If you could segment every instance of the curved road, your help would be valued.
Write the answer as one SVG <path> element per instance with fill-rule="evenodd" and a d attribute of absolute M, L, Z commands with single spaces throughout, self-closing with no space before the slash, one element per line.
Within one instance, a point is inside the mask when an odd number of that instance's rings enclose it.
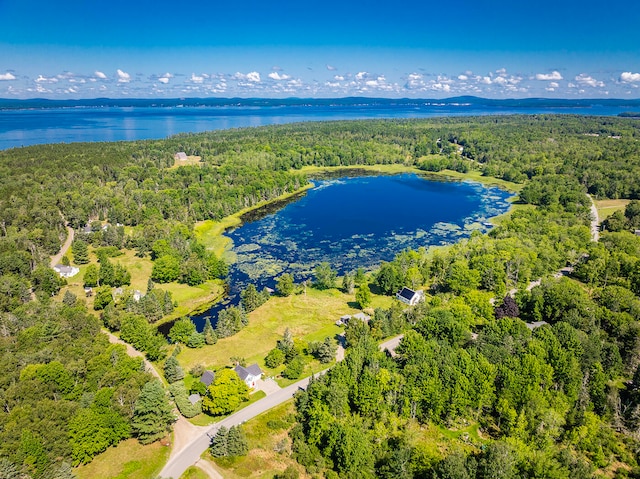
<path fill-rule="evenodd" d="M 270 409 L 292 398 L 296 391 L 307 388 L 310 378 L 306 378 L 285 388 L 281 389 L 246 407 L 208 428 L 204 432 L 193 438 L 191 442 L 184 446 L 180 451 L 176 451 L 160 473 L 160 477 L 178 479 L 188 467 L 197 463 L 210 444 L 211 439 L 222 425 L 227 428 L 241 424 Z M 379 345 L 381 350 L 388 349 L 392 354 L 404 335 L 399 335 Z M 318 373 L 323 374 L 326 370 Z"/>

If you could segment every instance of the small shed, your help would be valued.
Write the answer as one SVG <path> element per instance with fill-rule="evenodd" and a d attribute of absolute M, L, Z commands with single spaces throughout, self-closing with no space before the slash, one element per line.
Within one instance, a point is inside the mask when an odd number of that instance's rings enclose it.
<path fill-rule="evenodd" d="M 249 388 L 254 388 L 258 380 L 262 377 L 263 373 L 259 366 L 255 363 L 247 367 L 244 367 L 238 364 L 234 369 L 238 375 L 245 383 Z"/>
<path fill-rule="evenodd" d="M 188 399 L 192 405 L 196 404 L 201 398 L 200 394 L 194 393 L 190 395 L 189 395 Z"/>
<path fill-rule="evenodd" d="M 414 291 L 408 288 L 403 287 L 401 291 L 396 294 L 396 298 L 400 301 L 404 303 L 412 306 L 424 300 L 424 294 L 423 290 Z"/>
<path fill-rule="evenodd" d="M 184 161 L 188 159 L 188 158 L 185 152 L 177 152 L 176 154 L 175 152 L 174 158 L 175 160 L 179 160 Z"/>
<path fill-rule="evenodd" d="M 215 378 L 215 374 L 213 371 L 207 370 L 206 370 L 201 377 L 200 382 L 202 383 L 208 388 L 211 384 Z"/>

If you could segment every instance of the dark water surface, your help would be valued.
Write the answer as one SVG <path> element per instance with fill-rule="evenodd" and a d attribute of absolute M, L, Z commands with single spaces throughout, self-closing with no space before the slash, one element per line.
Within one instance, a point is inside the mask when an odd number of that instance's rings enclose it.
<path fill-rule="evenodd" d="M 95 106 L 96 101 L 74 106 L 54 107 L 65 102 L 58 102 L 45 107 L 25 102 L 23 107 L 9 107 L 0 102 L 0 150 L 43 143 L 114 141 L 164 138 L 179 133 L 290 123 L 294 122 L 388 118 L 425 118 L 443 116 L 468 116 L 473 115 L 563 113 L 612 116 L 639 107 L 629 100 L 628 104 L 576 101 L 494 101 L 472 98 L 464 101 L 388 100 L 370 99 L 308 100 L 238 100 L 234 104 L 230 99 L 212 107 L 213 100 L 200 100 L 204 105 L 177 105 L 175 100 L 170 106 L 153 106 L 151 101 L 131 100 L 136 106 L 110 106 L 108 102 L 101 106 Z"/>
<path fill-rule="evenodd" d="M 233 241 L 232 254 L 235 260 L 230 269 L 230 298 L 225 303 L 215 305 L 209 312 L 192 317 L 201 330 L 205 317 L 210 316 L 215 324 L 218 310 L 228 305 L 237 303 L 237 295 L 247 284 L 252 283 L 259 288 L 275 286 L 275 278 L 285 272 L 293 274 L 297 282 L 313 278 L 313 270 L 319 262 L 327 261 L 341 274 L 355 270 L 359 267 L 374 268 L 382 261 L 389 261 L 399 252 L 405 249 L 450 244 L 469 236 L 474 230 L 485 231 L 487 219 L 508 211 L 510 193 L 497 188 L 489 188 L 474 182 L 447 181 L 440 178 L 403 174 L 384 176 L 348 177 L 331 180 L 316 180 L 314 188 L 295 201 L 276 211 L 250 221 L 226 233 Z"/>

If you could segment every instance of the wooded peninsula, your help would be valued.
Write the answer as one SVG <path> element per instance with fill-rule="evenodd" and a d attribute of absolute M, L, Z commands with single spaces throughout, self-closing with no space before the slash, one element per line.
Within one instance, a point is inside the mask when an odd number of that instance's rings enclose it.
<path fill-rule="evenodd" d="M 179 135 L 164 140 L 43 145 L 0 151 L 0 418 L 0 478 L 87 478 L 82 469 L 119 444 L 153 444 L 170 436 L 175 406 L 183 416 L 207 425 L 250 401 L 247 388 L 229 366 L 246 366 L 241 345 L 233 343 L 265 309 L 297 297 L 353 304 L 371 317 L 368 321 L 349 321 L 344 330 L 345 358 L 336 362 L 338 325 L 305 324 L 305 338 L 287 329 L 256 353 L 263 371 L 283 385 L 332 365 L 263 427 L 232 428 L 213 438 L 209 456 L 232 477 L 276 477 L 478 479 L 640 477 L 640 123 L 634 118 L 536 115 L 305 123 Z M 275 292 L 246 287 L 239 306 L 230 306 L 200 332 L 186 316 L 194 308 L 224 295 L 229 263 L 220 232 L 234 214 L 302 190 L 313 172 L 341 167 L 380 167 L 393 171 L 421 171 L 498 183 L 519 194 L 511 212 L 498 220 L 488 234 L 475 233 L 452 246 L 406 250 L 373 271 L 356 270 L 338 279 L 330 264 L 317 264 L 313 284 L 297 284 L 289 274 L 279 275 Z M 611 200 L 598 238 L 591 233 L 591 200 Z M 109 342 L 106 330 L 137 349 L 164 374 L 154 378 L 140 357 L 130 357 L 124 345 Z M 65 279 L 50 261 L 73 229 L 74 239 L 60 265 L 76 272 Z M 425 291 L 424 300 L 411 307 L 396 300 L 394 295 L 404 287 Z M 379 351 L 382 339 L 404 334 L 395 351 Z M 234 358 L 210 359 L 225 347 L 237 352 Z M 158 324 L 178 318 L 166 336 L 157 331 Z M 215 379 L 208 386 L 199 381 L 207 369 L 215 369 Z M 155 477 L 168 455 L 160 452 L 158 465 L 147 477 Z"/>

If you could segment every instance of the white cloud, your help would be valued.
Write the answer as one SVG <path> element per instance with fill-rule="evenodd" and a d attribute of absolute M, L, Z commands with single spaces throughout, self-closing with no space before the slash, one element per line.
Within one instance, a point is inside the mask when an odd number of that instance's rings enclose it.
<path fill-rule="evenodd" d="M 95 77 L 99 78 L 100 79 L 107 79 L 107 78 L 106 74 L 100 71 L 95 71 L 94 73 Z"/>
<path fill-rule="evenodd" d="M 190 80 L 191 82 L 199 84 L 203 83 L 205 78 L 203 74 L 199 76 L 194 73 L 192 73 Z"/>
<path fill-rule="evenodd" d="M 580 84 L 581 85 L 586 85 L 592 87 L 603 87 L 605 86 L 604 82 L 595 79 L 587 74 L 581 73 L 580 75 L 576 76 L 574 80 Z"/>
<path fill-rule="evenodd" d="M 0 74 L 0 81 L 8 81 L 15 80 L 16 78 L 12 73 L 8 72 L 4 73 L 6 74 Z"/>
<path fill-rule="evenodd" d="M 338 69 L 334 66 L 327 64 L 326 66 L 327 70 L 332 71 L 334 71 Z"/>
<path fill-rule="evenodd" d="M 251 82 L 258 83 L 261 81 L 260 75 L 259 73 L 254 71 L 255 72 L 249 72 L 246 76 L 247 80 Z"/>
<path fill-rule="evenodd" d="M 550 82 L 549 86 L 550 88 L 554 88 L 554 89 L 559 87 L 559 84 L 556 82 Z"/>
<path fill-rule="evenodd" d="M 334 78 L 334 80 L 339 81 L 344 81 L 345 79 L 345 77 L 341 75 L 335 75 Z"/>
<path fill-rule="evenodd" d="M 358 72 L 355 76 L 356 79 L 359 80 L 364 80 L 369 75 L 368 72 L 361 71 L 363 72 Z"/>
<path fill-rule="evenodd" d="M 438 82 L 439 83 L 434 83 L 431 87 L 431 89 L 437 91 L 450 92 L 451 88 L 449 84 L 445 84 Z"/>
<path fill-rule="evenodd" d="M 268 74 L 268 77 L 274 80 L 279 81 L 283 80 L 287 80 L 291 78 L 289 75 L 284 74 L 280 74 L 276 72 L 273 72 Z"/>
<path fill-rule="evenodd" d="M 640 82 L 640 73 L 624 72 L 620 75 L 620 81 L 627 83 L 634 82 Z"/>
<path fill-rule="evenodd" d="M 40 83 L 54 83 L 58 82 L 58 79 L 56 77 L 52 77 L 48 78 L 43 76 L 44 75 L 39 75 L 35 82 Z"/>
<path fill-rule="evenodd" d="M 458 75 L 458 80 L 462 81 L 466 81 L 470 78 L 466 75 Z"/>
<path fill-rule="evenodd" d="M 129 73 L 123 71 L 119 69 L 117 69 L 117 75 L 119 84 L 120 83 L 129 83 L 131 78 Z"/>
<path fill-rule="evenodd" d="M 561 74 L 557 71 L 553 71 L 552 73 L 546 74 L 539 73 L 535 75 L 535 79 L 537 80 L 546 81 L 553 81 L 562 80 L 563 78 Z"/>
<path fill-rule="evenodd" d="M 260 75 L 259 73 L 254 71 L 255 72 L 250 72 L 246 74 L 244 74 L 240 72 L 236 72 L 232 77 L 234 79 L 240 81 L 247 81 L 253 83 L 260 83 L 261 81 Z"/>
<path fill-rule="evenodd" d="M 174 77 L 173 76 L 172 74 L 167 72 L 159 77 L 158 78 L 157 80 L 161 83 L 165 84 L 165 85 L 169 83 L 170 79 Z"/>

